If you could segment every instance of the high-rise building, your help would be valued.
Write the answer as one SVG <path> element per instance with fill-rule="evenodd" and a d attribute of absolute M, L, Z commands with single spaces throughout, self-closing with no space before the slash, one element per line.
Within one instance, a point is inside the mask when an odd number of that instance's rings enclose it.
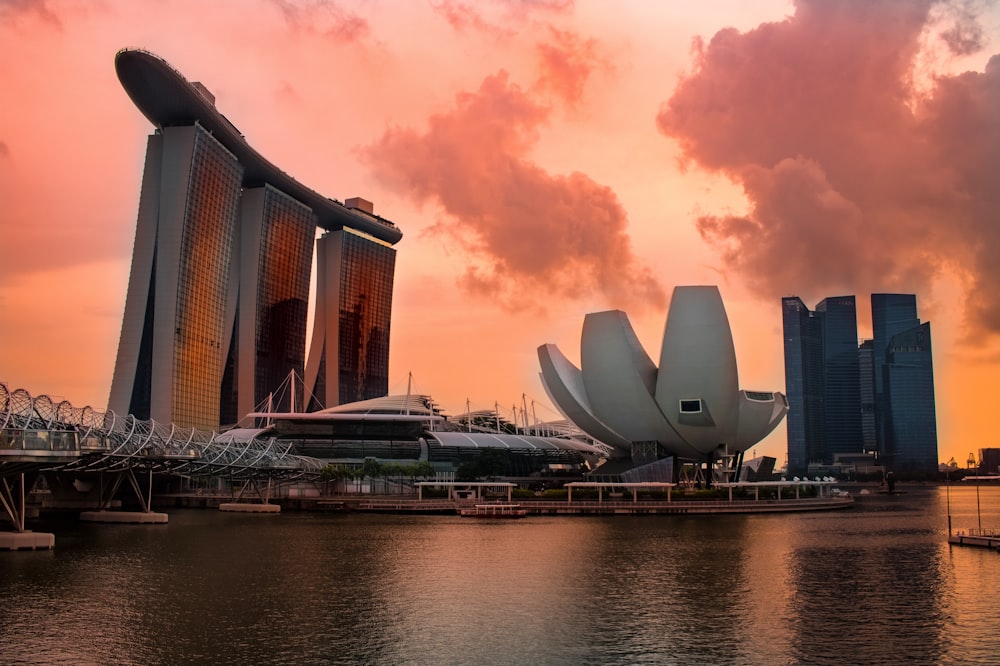
<path fill-rule="evenodd" d="M 818 319 L 799 297 L 786 297 L 782 299 L 786 393 L 789 409 L 786 419 L 788 444 L 788 469 L 790 473 L 804 474 L 809 462 L 821 458 L 825 439 L 823 425 L 823 374 L 821 325 Z"/>
<path fill-rule="evenodd" d="M 798 297 L 787 297 L 782 299 L 786 384 L 786 393 L 789 402 L 788 427 L 788 467 L 790 473 L 804 474 L 810 463 L 832 463 L 837 453 L 858 452 L 861 448 L 860 395 L 855 298 L 851 295 L 824 299 L 811 312 Z"/>
<path fill-rule="evenodd" d="M 116 71 L 127 93 L 156 129 L 148 139 L 133 258 L 121 335 L 108 409 L 166 423 L 210 429 L 233 423 L 272 397 L 271 408 L 294 410 L 311 403 L 298 390 L 275 394 L 291 373 L 303 378 L 312 253 L 317 226 L 327 231 L 319 243 L 322 274 L 317 312 L 325 313 L 312 338 L 328 382 L 340 388 L 322 393 L 321 405 L 387 394 L 389 329 L 395 249 L 402 235 L 394 224 L 374 214 L 372 204 L 358 198 L 349 206 L 315 193 L 263 158 L 215 107 L 214 97 L 200 83 L 190 83 L 160 58 L 140 50 L 122 50 L 116 57 Z M 336 242 L 340 250 L 329 250 L 329 238 L 350 238 Z M 327 288 L 336 274 L 336 288 Z"/>
<path fill-rule="evenodd" d="M 789 473 L 806 474 L 809 463 L 832 463 L 837 455 L 876 450 L 884 467 L 897 472 L 933 472 L 937 466 L 937 444 L 930 325 L 917 320 L 915 295 L 872 294 L 873 339 L 858 344 L 855 297 L 845 296 L 824 299 L 812 313 L 797 296 L 782 298 L 786 384 L 789 409 L 787 420 Z"/>
<path fill-rule="evenodd" d="M 873 356 L 873 341 L 869 339 L 861 342 L 858 352 L 861 410 L 861 422 L 862 440 L 864 444 L 863 450 L 867 452 L 873 452 L 877 450 L 877 440 L 875 418 L 874 375 Z"/>
<path fill-rule="evenodd" d="M 934 391 L 931 334 L 929 322 L 921 323 L 917 317 L 915 296 L 908 294 L 872 294 L 873 348 L 876 428 L 879 454 L 884 464 L 896 471 L 932 472 L 937 469 L 936 405 Z"/>
<path fill-rule="evenodd" d="M 200 125 L 166 126 L 148 139 L 133 257 L 122 330 L 109 406 L 114 411 L 156 421 L 215 427 L 219 426 L 219 392 L 223 371 L 223 349 L 229 338 L 225 323 L 229 266 L 239 211 L 243 168 L 231 152 Z"/>
<path fill-rule="evenodd" d="M 820 321 L 823 353 L 823 418 L 824 444 L 821 453 L 822 462 L 833 462 L 837 453 L 855 453 L 862 450 L 860 381 L 859 374 L 857 322 L 855 296 L 827 297 L 816 306 L 816 314 Z"/>
<path fill-rule="evenodd" d="M 305 385 L 311 396 L 309 410 L 325 405 L 343 404 L 384 396 L 388 380 L 388 347 L 395 251 L 386 243 L 348 229 L 327 232 L 317 243 L 317 293 L 313 333 L 305 376 Z M 355 198 L 347 200 L 347 206 L 370 207 L 370 202 Z"/>

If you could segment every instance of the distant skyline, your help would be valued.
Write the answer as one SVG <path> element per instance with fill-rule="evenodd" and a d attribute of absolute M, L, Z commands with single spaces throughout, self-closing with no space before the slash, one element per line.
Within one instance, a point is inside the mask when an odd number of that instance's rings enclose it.
<path fill-rule="evenodd" d="M 674 285 L 718 284 L 730 319 L 743 386 L 784 386 L 780 297 L 796 295 L 811 305 L 829 294 L 916 293 L 922 320 L 932 322 L 940 458 L 965 462 L 970 452 L 993 445 L 992 403 L 1000 363 L 1000 229 L 994 222 L 1000 201 L 994 175 L 1000 160 L 1000 56 L 1000 8 L 975 2 L 721 0 L 691 9 L 674 3 L 576 1 L 415 2 L 263 0 L 221 3 L 22 0 L 0 4 L 0 76 L 8 102 L 0 115 L 0 382 L 105 409 L 124 307 L 148 124 L 115 79 L 113 56 L 121 47 L 147 48 L 214 93 L 218 107 L 265 157 L 320 193 L 337 198 L 364 197 L 405 232 L 398 249 L 390 359 L 389 392 L 402 394 L 412 371 L 414 391 L 431 394 L 448 414 L 520 404 L 524 392 L 542 419 L 558 418 L 540 385 L 535 349 L 544 342 L 578 350 L 581 321 L 589 311 L 626 309 L 647 352 L 657 349 Z M 785 461 L 786 431 L 782 425 L 755 450 Z M 858 333 L 871 337 L 871 317 L 861 308 Z"/>

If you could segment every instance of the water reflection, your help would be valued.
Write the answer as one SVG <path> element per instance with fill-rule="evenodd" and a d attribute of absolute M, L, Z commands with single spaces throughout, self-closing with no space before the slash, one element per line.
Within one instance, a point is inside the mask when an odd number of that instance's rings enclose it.
<path fill-rule="evenodd" d="M 929 488 L 894 497 L 869 497 L 846 512 L 759 516 L 533 517 L 520 521 L 488 523 L 452 517 L 282 514 L 259 516 L 202 511 L 173 512 L 168 526 L 89 525 L 66 520 L 47 527 L 58 535 L 55 552 L 0 553 L 1 663 L 172 664 L 176 663 L 613 664 L 903 663 L 991 663 L 1000 647 L 993 586 L 1000 571 L 1000 559 L 992 551 L 947 547 L 945 489 Z M 975 489 L 950 489 L 954 527 L 976 526 Z M 983 526 L 1000 526 L 1000 488 L 981 488 Z"/>

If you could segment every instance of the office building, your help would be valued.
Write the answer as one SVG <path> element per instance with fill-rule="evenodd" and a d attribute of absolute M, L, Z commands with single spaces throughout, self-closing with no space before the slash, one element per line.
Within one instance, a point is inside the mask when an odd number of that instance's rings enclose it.
<path fill-rule="evenodd" d="M 821 459 L 825 439 L 823 425 L 823 383 L 822 334 L 819 320 L 799 297 L 787 297 L 782 299 L 784 356 L 785 362 L 786 393 L 789 409 L 786 421 L 786 428 L 788 443 L 788 458 L 787 465 L 789 473 L 804 474 L 810 461 Z"/>
<path fill-rule="evenodd" d="M 832 462 L 837 453 L 854 453 L 862 450 L 860 379 L 856 307 L 855 296 L 839 296 L 825 299 L 816 305 L 816 314 L 820 322 L 822 345 L 823 377 L 823 419 L 824 445 L 822 451 L 822 462 Z"/>
<path fill-rule="evenodd" d="M 861 342 L 858 352 L 861 410 L 861 427 L 863 446 L 863 451 L 873 452 L 877 450 L 877 431 L 875 417 L 875 410 L 873 340 L 869 339 Z"/>
<path fill-rule="evenodd" d="M 936 407 L 934 391 L 931 330 L 929 323 L 918 320 L 915 296 L 910 294 L 881 294 L 871 295 L 875 371 L 874 375 L 876 428 L 878 435 L 878 450 L 882 462 L 896 471 L 925 472 L 937 470 L 937 453 Z"/>
<path fill-rule="evenodd" d="M 805 474 L 810 464 L 829 465 L 841 454 L 875 450 L 882 465 L 891 472 L 932 473 L 937 467 L 937 441 L 930 325 L 917 319 L 915 295 L 872 294 L 873 338 L 858 345 L 855 300 L 851 295 L 824 299 L 811 313 L 797 296 L 782 298 L 786 383 L 789 404 L 788 425 L 788 473 Z"/>
<path fill-rule="evenodd" d="M 156 128 L 148 139 L 132 264 L 119 346 L 108 409 L 167 424 L 212 429 L 234 423 L 259 406 L 292 411 L 309 404 L 323 407 L 387 393 L 390 313 L 395 251 L 392 246 L 403 237 L 394 224 L 374 214 L 372 203 L 357 198 L 343 204 L 309 189 L 263 158 L 216 108 L 214 97 L 201 83 L 191 83 L 157 56 L 138 50 L 123 50 L 116 55 L 116 71 L 127 94 Z M 320 240 L 321 282 L 326 285 L 315 308 L 324 315 L 311 339 L 326 374 L 319 401 L 306 396 L 316 385 L 289 387 L 288 376 L 303 378 L 311 264 L 317 227 L 329 238 L 349 238 L 332 251 Z"/>

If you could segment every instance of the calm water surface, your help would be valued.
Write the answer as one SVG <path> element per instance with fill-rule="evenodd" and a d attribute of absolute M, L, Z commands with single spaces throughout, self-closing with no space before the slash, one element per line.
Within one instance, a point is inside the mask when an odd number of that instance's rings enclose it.
<path fill-rule="evenodd" d="M 905 495 L 860 497 L 852 510 L 825 513 L 749 516 L 541 517 L 496 523 L 441 516 L 389 516 L 325 514 L 242 515 L 208 511 L 172 511 L 166 526 L 90 525 L 68 520 L 35 526 L 56 533 L 55 551 L 0 553 L 0 664 L 242 664 L 363 663 L 386 664 L 994 664 L 1000 662 L 1000 555 L 989 550 L 947 546 L 948 496 L 955 528 L 977 527 L 976 489 L 964 487 L 906 488 Z M 1000 487 L 982 487 L 979 500 L 983 527 L 1000 528 Z"/>

